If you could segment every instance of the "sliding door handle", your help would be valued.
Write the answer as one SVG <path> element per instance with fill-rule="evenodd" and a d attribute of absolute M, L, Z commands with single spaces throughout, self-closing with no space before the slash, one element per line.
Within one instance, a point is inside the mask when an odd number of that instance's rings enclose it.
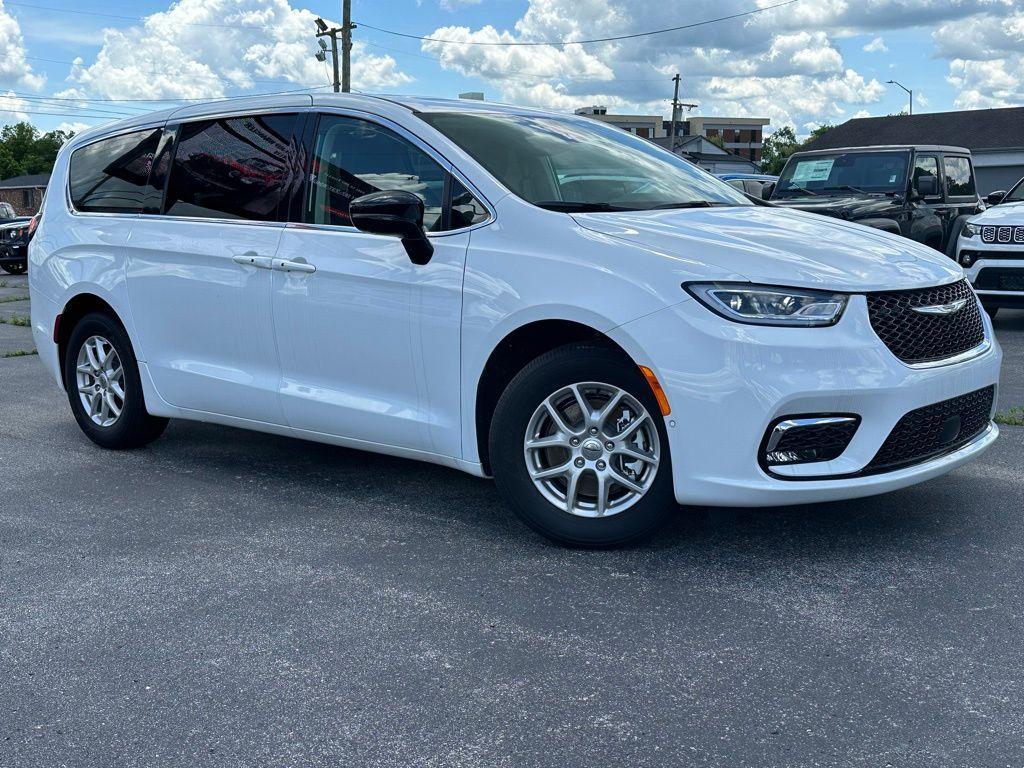
<path fill-rule="evenodd" d="M 312 273 L 316 271 L 316 267 L 304 261 L 294 261 L 274 258 L 273 263 L 273 269 L 280 271 L 291 272 Z"/>
<path fill-rule="evenodd" d="M 252 266 L 258 268 L 267 269 L 271 268 L 271 261 L 270 257 L 260 256 L 253 252 L 246 252 L 248 253 L 233 256 L 232 260 L 236 263 L 247 266 Z"/>

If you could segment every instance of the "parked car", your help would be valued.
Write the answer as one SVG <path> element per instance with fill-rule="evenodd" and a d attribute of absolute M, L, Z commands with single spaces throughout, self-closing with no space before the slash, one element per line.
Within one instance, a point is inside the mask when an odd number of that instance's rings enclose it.
<path fill-rule="evenodd" d="M 768 198 L 778 206 L 791 207 L 852 221 L 915 240 L 953 257 L 960 230 L 969 217 L 983 210 L 978 193 L 970 150 L 963 147 L 929 146 L 881 146 L 798 152 L 789 158 L 776 185 L 767 189 Z"/>
<path fill-rule="evenodd" d="M 728 173 L 716 174 L 717 177 L 749 195 L 756 197 L 762 197 L 764 186 L 770 183 L 776 183 L 779 177 L 774 175 L 762 174 L 732 172 Z"/>
<path fill-rule="evenodd" d="M 928 247 L 845 221 L 762 205 L 649 141 L 586 118 L 485 103 L 329 94 L 280 96 L 184 107 L 80 133 L 61 148 L 36 236 L 29 245 L 33 331 L 41 361 L 67 393 L 73 415 L 89 439 L 106 448 L 134 448 L 158 438 L 170 418 L 197 419 L 433 462 L 494 479 L 521 518 L 546 537 L 572 545 L 611 546 L 649 534 L 682 504 L 765 506 L 845 499 L 897 489 L 944 473 L 981 454 L 999 434 L 992 419 L 1002 351 L 959 265 Z"/>
<path fill-rule="evenodd" d="M 978 216 L 970 218 L 961 231 L 957 246 L 957 260 L 962 265 L 988 313 L 994 316 L 1000 307 L 1024 307 L 1024 178 L 1008 192 L 1002 191 L 993 192 L 988 196 L 989 208 Z"/>
<path fill-rule="evenodd" d="M 0 268 L 9 274 L 24 274 L 27 269 L 27 246 L 38 218 L 23 218 L 19 217 L 15 222 L 0 225 Z"/>

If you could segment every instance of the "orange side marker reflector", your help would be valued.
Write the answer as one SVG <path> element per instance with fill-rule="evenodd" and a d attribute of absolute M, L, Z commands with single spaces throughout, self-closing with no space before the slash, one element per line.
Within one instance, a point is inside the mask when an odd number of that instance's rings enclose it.
<path fill-rule="evenodd" d="M 671 408 L 666 395 L 653 371 L 649 368 L 641 365 L 639 368 L 647 381 L 658 403 L 661 412 L 663 416 L 668 416 L 671 412 Z"/>

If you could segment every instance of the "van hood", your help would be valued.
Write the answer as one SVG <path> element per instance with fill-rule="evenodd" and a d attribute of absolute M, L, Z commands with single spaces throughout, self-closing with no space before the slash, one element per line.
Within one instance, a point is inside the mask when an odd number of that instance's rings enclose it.
<path fill-rule="evenodd" d="M 969 221 L 980 225 L 1013 224 L 1024 225 L 1024 202 L 1015 202 L 1011 203 L 1005 203 L 989 208 L 979 215 L 972 217 Z"/>
<path fill-rule="evenodd" d="M 580 226 L 672 258 L 705 265 L 710 280 L 733 280 L 851 292 L 908 289 L 948 283 L 963 277 L 962 268 L 944 255 L 919 243 L 868 227 L 799 211 L 759 206 L 572 214 Z"/>

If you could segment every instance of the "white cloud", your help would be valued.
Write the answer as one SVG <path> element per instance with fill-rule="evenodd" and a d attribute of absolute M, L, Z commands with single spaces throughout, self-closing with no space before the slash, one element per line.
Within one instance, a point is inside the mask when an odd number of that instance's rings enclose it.
<path fill-rule="evenodd" d="M 141 26 L 105 30 L 102 48 L 90 63 L 78 58 L 68 77 L 76 94 L 100 95 L 111 98 L 214 98 L 226 95 L 231 88 L 253 89 L 262 81 L 282 81 L 275 90 L 330 83 L 322 64 L 314 59 L 313 35 L 315 14 L 309 10 L 292 8 L 287 0 L 180 0 L 166 11 L 149 15 Z M 412 81 L 390 56 L 370 54 L 359 41 L 353 45 L 353 89 L 377 89 L 407 84 Z"/>
<path fill-rule="evenodd" d="M 1024 62 L 1021 58 L 1021 52 L 1024 48 L 1024 10 L 1017 10 L 1004 16 L 991 13 L 979 14 L 955 24 L 949 23 L 941 25 L 933 34 L 939 55 L 950 59 L 947 81 L 958 91 L 953 104 L 962 109 L 995 108 L 1024 104 Z"/>
<path fill-rule="evenodd" d="M 462 7 L 481 4 L 482 0 L 439 0 L 439 7 L 447 11 L 455 11 Z"/>
<path fill-rule="evenodd" d="M 27 53 L 21 29 L 17 20 L 9 14 L 3 4 L 3 0 L 0 0 L 0 87 L 17 87 L 38 90 L 45 84 L 45 77 L 34 72 L 26 57 Z"/>
<path fill-rule="evenodd" d="M 29 121 L 30 117 L 25 111 L 26 105 L 26 101 L 11 91 L 0 94 L 0 123 L 8 123 L 25 121 Z"/>
<path fill-rule="evenodd" d="M 875 53 L 885 53 L 889 51 L 889 49 L 882 37 L 876 37 L 863 46 L 862 50 L 866 52 Z"/>

